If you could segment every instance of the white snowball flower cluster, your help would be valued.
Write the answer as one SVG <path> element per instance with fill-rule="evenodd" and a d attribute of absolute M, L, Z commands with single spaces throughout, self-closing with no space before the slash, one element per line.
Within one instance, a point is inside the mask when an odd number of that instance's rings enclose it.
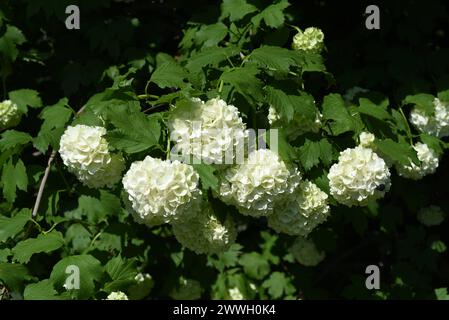
<path fill-rule="evenodd" d="M 20 122 L 21 117 L 21 113 L 18 108 L 17 104 L 16 104 L 9 100 L 5 100 L 1 102 L 0 103 L 0 129 L 4 129 L 15 126 Z"/>
<path fill-rule="evenodd" d="M 372 133 L 366 132 L 361 132 L 359 136 L 359 144 L 360 146 L 368 148 L 372 146 L 373 142 L 375 141 L 375 137 Z"/>
<path fill-rule="evenodd" d="M 243 295 L 238 287 L 233 287 L 235 288 L 230 288 L 228 291 L 229 296 L 231 300 L 243 300 L 245 299 L 244 295 Z"/>
<path fill-rule="evenodd" d="M 128 298 L 126 294 L 120 291 L 115 291 L 117 292 L 112 292 L 107 296 L 106 300 L 128 300 Z"/>
<path fill-rule="evenodd" d="M 277 121 L 280 120 L 280 116 L 277 112 L 275 108 L 271 105 L 269 107 L 269 112 L 267 117 L 270 125 L 271 125 Z"/>
<path fill-rule="evenodd" d="M 349 148 L 340 153 L 337 163 L 331 166 L 328 176 L 331 195 L 339 202 L 350 207 L 354 205 L 362 206 L 373 200 L 376 200 L 383 197 L 385 193 L 389 190 L 391 185 L 390 178 L 390 173 L 385 161 L 369 148 L 365 148 L 361 146 L 353 148 Z"/>
<path fill-rule="evenodd" d="M 201 298 L 202 292 L 203 290 L 199 281 L 191 279 L 187 279 L 182 276 L 179 281 L 179 285 L 174 289 L 170 292 L 170 297 L 176 300 L 196 300 Z"/>
<path fill-rule="evenodd" d="M 297 235 L 306 236 L 318 225 L 324 222 L 328 218 L 330 210 L 328 203 L 328 195 L 320 189 L 313 183 L 307 180 L 301 182 L 296 191 L 284 202 L 276 207 L 273 214 L 268 217 L 268 225 L 276 231 L 292 235 Z"/>
<path fill-rule="evenodd" d="M 137 215 L 137 220 L 151 226 L 190 218 L 197 214 L 201 197 L 201 192 L 198 188 L 199 176 L 191 166 L 175 161 L 157 159 L 148 156 L 142 161 L 133 162 L 123 178 L 123 184 L 133 208 Z"/>
<path fill-rule="evenodd" d="M 64 163 L 70 172 L 74 173 L 78 178 L 82 182 L 89 187 L 98 188 L 106 186 L 111 187 L 119 181 L 120 181 L 122 172 L 125 168 L 124 161 L 121 155 L 117 154 L 109 154 L 108 144 L 105 138 L 103 137 L 106 133 L 106 128 L 95 126 L 77 125 L 75 126 L 69 126 L 65 131 L 61 138 L 59 152 Z"/>
<path fill-rule="evenodd" d="M 151 275 L 147 273 L 140 273 L 136 275 L 135 279 L 134 279 L 136 283 L 128 288 L 128 290 L 129 296 L 131 300 L 137 300 L 142 299 L 148 295 L 151 291 L 154 285 L 154 283 L 153 279 Z"/>
<path fill-rule="evenodd" d="M 214 214 L 211 206 L 208 203 L 203 205 L 201 212 L 191 219 L 181 222 L 173 223 L 173 232 L 177 240 L 184 246 L 198 254 L 209 254 L 220 253 L 226 251 L 236 239 L 237 233 L 233 220 L 229 217 L 222 223 Z"/>
<path fill-rule="evenodd" d="M 433 149 L 429 148 L 425 143 L 417 142 L 413 147 L 417 153 L 418 160 L 421 162 L 419 166 L 414 163 L 410 160 L 410 164 L 405 166 L 403 165 L 397 165 L 396 168 L 399 175 L 410 179 L 417 180 L 422 179 L 425 175 L 433 174 L 436 170 L 439 164 L 439 159 L 436 153 Z"/>
<path fill-rule="evenodd" d="M 444 213 L 440 207 L 435 205 L 431 205 L 431 206 L 423 208 L 418 212 L 418 216 L 417 217 L 419 221 L 423 224 L 427 226 L 435 226 L 440 224 L 444 221 L 445 217 Z"/>
<path fill-rule="evenodd" d="M 193 99 L 190 104 L 184 104 L 175 108 L 170 117 L 168 124 L 171 134 L 171 139 L 176 142 L 177 151 L 183 156 L 188 156 L 192 155 L 200 159 L 204 162 L 218 164 L 229 162 L 225 164 L 230 164 L 234 163 L 235 155 L 235 150 L 241 150 L 243 148 L 247 134 L 246 127 L 241 118 L 238 110 L 235 106 L 227 104 L 224 100 L 218 99 L 214 99 L 204 102 L 199 99 Z"/>
<path fill-rule="evenodd" d="M 301 176 L 297 170 L 289 167 L 281 160 L 278 154 L 269 149 L 258 149 L 250 153 L 245 163 L 229 168 L 222 174 L 222 178 L 219 197 L 227 204 L 235 205 L 241 214 L 248 215 L 255 217 L 266 216 L 272 213 L 275 203 L 281 201 L 293 192 L 300 182 Z"/>
<path fill-rule="evenodd" d="M 410 114 L 410 122 L 420 131 L 427 134 L 432 135 L 439 137 L 444 137 L 449 136 L 449 104 L 443 102 L 436 97 L 433 102 L 434 106 L 434 116 L 428 116 L 424 111 L 417 107 L 412 110 Z"/>
<path fill-rule="evenodd" d="M 324 36 L 323 32 L 319 29 L 314 27 L 308 27 L 304 31 L 298 30 L 298 33 L 294 36 L 292 46 L 293 50 L 301 50 L 316 53 L 320 53 L 324 46 Z"/>
<path fill-rule="evenodd" d="M 319 264 L 325 257 L 325 252 L 321 251 L 321 252 L 317 249 L 315 244 L 312 240 L 302 237 L 298 237 L 294 242 L 290 249 L 290 251 L 294 257 L 297 261 L 299 263 L 305 266 L 315 266 Z"/>

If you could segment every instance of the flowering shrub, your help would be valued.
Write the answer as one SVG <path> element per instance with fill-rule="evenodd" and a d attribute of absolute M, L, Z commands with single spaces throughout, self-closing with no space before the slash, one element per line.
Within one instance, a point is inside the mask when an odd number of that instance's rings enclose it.
<path fill-rule="evenodd" d="M 348 18 L 342 35 L 335 10 L 345 6 L 345 15 L 361 17 L 356 8 L 339 2 L 323 1 L 297 4 L 286 1 L 223 0 L 220 5 L 205 6 L 205 0 L 196 6 L 177 0 L 149 3 L 112 0 L 79 2 L 83 21 L 80 30 L 69 30 L 60 22 L 67 1 L 18 1 L 0 3 L 0 69 L 2 101 L 0 105 L 0 299 L 86 299 L 109 300 L 158 299 L 271 299 L 356 298 L 377 299 L 448 298 L 446 212 L 449 208 L 448 179 L 449 92 L 447 48 L 448 18 L 441 15 L 448 4 L 442 0 L 424 14 L 413 5 L 404 9 L 390 4 L 387 11 L 396 21 L 409 21 L 410 29 L 405 35 L 398 23 L 383 23 L 381 30 L 365 30 L 358 18 Z M 379 290 L 365 288 L 367 265 L 377 264 L 381 271 Z"/>

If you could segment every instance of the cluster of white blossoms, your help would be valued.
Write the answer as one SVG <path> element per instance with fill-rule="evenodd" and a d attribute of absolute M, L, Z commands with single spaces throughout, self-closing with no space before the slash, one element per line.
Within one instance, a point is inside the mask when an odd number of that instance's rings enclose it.
<path fill-rule="evenodd" d="M 127 193 L 133 209 L 137 215 L 137 220 L 150 226 L 182 220 L 187 220 L 197 214 L 199 206 L 201 202 L 201 192 L 198 188 L 199 176 L 192 166 L 181 163 L 178 161 L 162 160 L 148 156 L 142 161 L 133 162 L 123 178 L 123 184 L 124 188 Z"/>
<path fill-rule="evenodd" d="M 238 110 L 235 106 L 227 104 L 224 100 L 218 99 L 214 99 L 204 102 L 199 99 L 195 98 L 190 103 L 179 106 L 172 111 L 168 124 L 171 140 L 176 143 L 175 150 L 184 157 L 192 155 L 204 162 L 209 163 L 220 164 L 225 163 L 230 164 L 234 163 L 236 150 L 243 150 L 247 135 L 246 127 L 241 118 Z"/>
<path fill-rule="evenodd" d="M 198 254 L 210 254 L 225 252 L 235 241 L 237 234 L 236 228 L 233 221 L 229 215 L 222 223 L 215 215 L 209 203 L 204 204 L 202 209 L 196 216 L 189 220 L 173 223 L 173 232 L 176 238 L 182 245 Z"/>
<path fill-rule="evenodd" d="M 425 175 L 433 174 L 436 170 L 439 164 L 439 160 L 438 156 L 434 150 L 428 147 L 428 145 L 420 142 L 417 142 L 413 147 L 417 153 L 418 160 L 420 161 L 420 165 L 417 165 L 410 160 L 410 165 L 397 165 L 396 169 L 399 175 L 410 179 L 417 180 L 422 179 Z"/>
<path fill-rule="evenodd" d="M 60 145 L 59 152 L 64 163 L 67 167 L 69 171 L 76 175 L 81 182 L 89 187 L 96 188 L 100 188 L 106 186 L 111 187 L 121 179 L 121 174 L 125 167 L 123 157 L 119 154 L 110 154 L 107 141 L 103 136 L 106 134 L 106 129 L 102 127 L 96 126 L 77 125 L 75 126 L 69 126 L 65 131 L 60 140 Z"/>
<path fill-rule="evenodd" d="M 359 145 L 366 148 L 372 147 L 374 140 L 375 142 L 375 136 L 371 133 L 367 132 L 363 131 L 365 132 L 361 132 L 359 136 Z"/>
<path fill-rule="evenodd" d="M 16 104 L 9 100 L 5 100 L 1 102 L 0 103 L 0 129 L 4 129 L 15 126 L 20 122 L 21 117 L 21 113 L 18 108 L 17 104 Z"/>
<path fill-rule="evenodd" d="M 302 31 L 298 29 L 298 33 L 294 36 L 292 46 L 293 50 L 302 50 L 307 52 L 320 53 L 324 46 L 324 33 L 319 29 L 314 27 L 310 27 Z"/>
<path fill-rule="evenodd" d="M 283 201 L 287 196 L 293 193 L 301 180 L 301 176 L 297 169 L 288 167 L 280 158 L 278 154 L 269 149 L 259 149 L 251 152 L 244 163 L 230 168 L 223 172 L 220 187 L 219 197 L 226 203 L 236 206 L 240 213 L 254 217 L 267 216 L 273 212 L 274 206 L 277 202 Z"/>
<path fill-rule="evenodd" d="M 301 182 L 299 186 L 296 190 L 287 200 L 276 206 L 273 214 L 268 217 L 268 225 L 276 231 L 281 233 L 285 233 L 289 235 L 297 235 L 306 236 L 318 225 L 324 222 L 328 217 L 330 212 L 330 208 L 328 204 L 328 195 L 311 182 L 306 180 Z"/>
<path fill-rule="evenodd" d="M 280 120 L 280 116 L 276 110 L 271 104 L 269 107 L 269 112 L 267 117 L 270 125 L 271 125 Z"/>
<path fill-rule="evenodd" d="M 417 217 L 419 221 L 423 224 L 427 226 L 435 226 L 440 224 L 444 221 L 445 217 L 444 213 L 440 207 L 435 205 L 431 205 L 431 206 L 423 208 L 419 211 Z"/>
<path fill-rule="evenodd" d="M 298 237 L 290 248 L 290 251 L 298 263 L 299 263 L 305 266 L 315 266 L 325 259 L 325 252 L 323 251 L 319 252 L 314 242 L 310 239 L 302 237 Z"/>
<path fill-rule="evenodd" d="M 444 137 L 449 136 L 449 104 L 443 102 L 436 97 L 433 102 L 434 108 L 434 114 L 431 116 L 427 115 L 425 112 L 418 107 L 416 107 L 411 111 L 410 116 L 410 122 L 421 132 L 439 137 Z"/>
<path fill-rule="evenodd" d="M 107 297 L 105 300 L 128 300 L 128 298 L 126 294 L 120 291 L 115 291 L 117 292 L 111 292 Z"/>
<path fill-rule="evenodd" d="M 196 300 L 201 298 L 202 292 L 203 290 L 199 281 L 191 279 L 187 279 L 183 277 L 180 277 L 178 286 L 171 291 L 170 296 L 172 299 L 179 300 Z"/>
<path fill-rule="evenodd" d="M 337 163 L 331 166 L 328 176 L 331 194 L 338 202 L 350 207 L 354 205 L 359 206 L 365 205 L 369 202 L 383 197 L 390 188 L 391 184 L 390 179 L 390 172 L 384 160 L 377 155 L 372 149 L 359 146 L 353 148 L 349 148 L 340 153 Z"/>

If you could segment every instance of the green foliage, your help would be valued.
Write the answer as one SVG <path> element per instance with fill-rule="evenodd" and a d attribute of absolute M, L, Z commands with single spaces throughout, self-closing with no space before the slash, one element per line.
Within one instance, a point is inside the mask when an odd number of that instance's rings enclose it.
<path fill-rule="evenodd" d="M 136 299 L 168 299 L 184 278 L 199 281 L 203 299 L 302 299 L 447 299 L 447 218 L 438 226 L 426 227 L 416 217 L 420 208 L 438 204 L 446 214 L 449 209 L 447 137 L 437 137 L 417 131 L 409 122 L 409 112 L 416 107 L 434 117 L 434 98 L 449 104 L 449 65 L 447 43 L 447 4 L 441 0 L 430 6 L 384 4 L 390 18 L 401 23 L 384 23 L 378 33 L 360 31 L 360 14 L 352 5 L 328 1 L 315 2 L 226 0 L 214 5 L 202 0 L 195 7 L 186 1 L 170 0 L 160 4 L 107 0 L 82 2 L 82 29 L 69 33 L 64 26 L 66 1 L 18 1 L 0 3 L 0 75 L 1 101 L 8 99 L 17 105 L 22 118 L 18 126 L 0 130 L 0 291 L 10 293 L 10 298 L 32 300 L 85 299 L 105 299 L 110 292 L 121 291 Z M 41 194 L 39 190 L 52 151 L 58 151 L 60 138 L 69 125 L 104 126 L 110 152 L 122 154 L 127 171 L 132 163 L 150 156 L 166 160 L 174 142 L 170 140 L 166 122 L 174 105 L 181 108 L 194 97 L 206 100 L 219 97 L 237 108 L 248 129 L 278 129 L 279 156 L 329 195 L 330 217 L 308 236 L 327 256 L 316 268 L 299 265 L 290 249 L 296 237 L 276 233 L 267 226 L 266 218 L 255 219 L 239 214 L 236 208 L 222 202 L 218 197 L 224 165 L 192 164 L 199 176 L 203 199 L 208 199 L 218 218 L 231 217 L 238 231 L 237 240 L 225 253 L 198 256 L 178 243 L 169 224 L 151 227 L 137 223 L 128 197 L 121 182 L 110 188 L 87 188 L 69 171 L 57 152 L 47 171 L 48 177 Z M 383 199 L 363 207 L 345 207 L 332 198 L 327 174 L 343 150 L 357 146 L 361 131 L 373 133 L 376 138 L 371 147 L 390 167 L 392 187 Z M 421 163 L 412 145 L 424 142 L 440 156 L 437 172 L 417 182 L 397 176 L 395 166 Z M 296 51 L 290 46 L 296 33 L 312 25 L 324 29 L 326 46 L 322 53 Z M 365 286 L 365 267 L 374 262 L 382 263 L 381 290 L 369 291 Z M 80 269 L 80 289 L 65 287 L 71 266 Z M 136 280 L 141 274 L 152 276 L 146 287 Z M 270 124 L 266 115 L 274 109 L 280 118 Z M 35 217 L 31 215 L 38 195 L 43 196 Z M 348 23 L 343 32 L 338 29 L 343 15 Z M 368 89 L 350 95 L 355 85 Z M 269 146 L 274 145 L 267 134 L 263 137 Z"/>

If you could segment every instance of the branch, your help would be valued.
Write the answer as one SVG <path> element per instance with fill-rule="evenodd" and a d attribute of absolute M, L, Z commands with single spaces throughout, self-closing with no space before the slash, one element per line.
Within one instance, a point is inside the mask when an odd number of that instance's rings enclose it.
<path fill-rule="evenodd" d="M 33 210 L 32 215 L 32 216 L 36 216 L 39 208 L 42 196 L 45 186 L 47 180 L 50 172 L 51 166 L 52 163 L 58 151 L 54 150 L 53 150 L 48 160 L 47 166 L 42 180 L 40 184 L 38 193 Z"/>
<path fill-rule="evenodd" d="M 45 189 L 46 182 L 48 178 L 51 168 L 52 163 L 57 153 L 57 150 L 52 150 L 52 152 L 48 160 L 47 166 L 45 170 L 43 178 L 40 184 L 38 192 L 35 203 L 33 208 L 32 217 L 36 216 L 39 208 L 44 189 Z M 81 113 L 83 112 L 86 106 L 84 106 L 75 114 L 75 118 L 76 117 Z"/>

